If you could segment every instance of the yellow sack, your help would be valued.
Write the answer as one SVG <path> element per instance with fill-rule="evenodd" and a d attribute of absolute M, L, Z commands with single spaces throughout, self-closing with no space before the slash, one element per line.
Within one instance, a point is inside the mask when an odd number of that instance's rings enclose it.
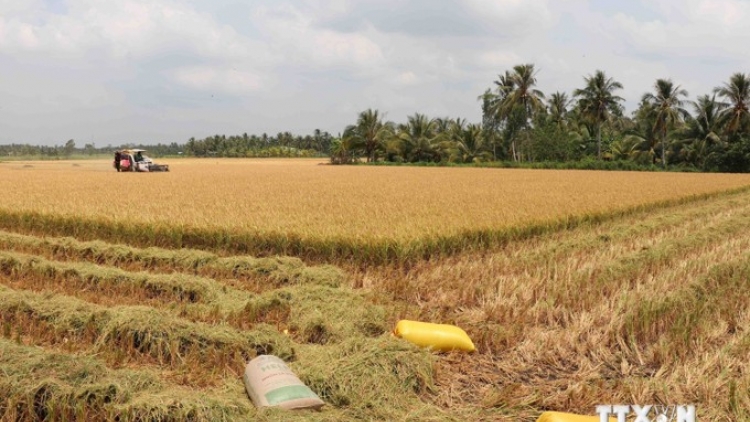
<path fill-rule="evenodd" d="M 402 320 L 398 322 L 394 332 L 395 335 L 421 347 L 427 347 L 439 351 L 444 351 L 459 350 L 469 352 L 474 352 L 475 346 L 464 330 L 458 327 L 452 325 L 428 323 L 406 320 Z"/>
<path fill-rule="evenodd" d="M 600 416 L 586 416 L 566 413 L 558 412 L 544 412 L 537 420 L 537 422 L 600 422 Z M 612 422 L 616 422 L 617 418 L 608 418 Z"/>

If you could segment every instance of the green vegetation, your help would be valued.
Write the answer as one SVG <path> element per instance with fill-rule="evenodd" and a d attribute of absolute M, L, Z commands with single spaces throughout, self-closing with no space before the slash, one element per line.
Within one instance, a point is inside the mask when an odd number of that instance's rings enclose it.
<path fill-rule="evenodd" d="M 555 92 L 548 98 L 537 88 L 537 72 L 533 64 L 522 64 L 498 76 L 494 89 L 488 89 L 480 97 L 483 115 L 481 124 L 470 124 L 463 118 L 433 118 L 417 113 L 401 124 L 383 120 L 381 111 L 369 109 L 360 113 L 356 124 L 346 128 L 341 139 L 333 140 L 330 161 L 335 164 L 357 163 L 364 157 L 367 162 L 466 164 L 552 168 L 585 168 L 635 170 L 675 167 L 695 171 L 750 172 L 750 77 L 742 73 L 733 74 L 729 81 L 714 90 L 713 96 L 699 96 L 695 102 L 686 100 L 689 93 L 669 79 L 656 79 L 653 92 L 645 93 L 632 116 L 626 116 L 622 104 L 624 99 L 616 94 L 624 85 L 599 70 L 584 78 L 584 87 L 573 89 L 573 100 L 564 92 Z M 608 164 L 590 164 L 604 160 Z M 692 114 L 686 107 L 692 105 Z"/>
<path fill-rule="evenodd" d="M 263 158 L 268 157 L 318 157 L 326 155 L 330 149 L 334 137 L 330 134 L 316 129 L 312 135 L 296 136 L 288 132 L 279 133 L 275 136 L 266 134 L 258 135 L 249 135 L 245 133 L 239 136 L 233 136 L 217 135 L 198 140 L 192 138 L 183 146 L 184 154 L 188 156 L 201 157 L 246 157 L 250 158 L 257 157 Z"/>

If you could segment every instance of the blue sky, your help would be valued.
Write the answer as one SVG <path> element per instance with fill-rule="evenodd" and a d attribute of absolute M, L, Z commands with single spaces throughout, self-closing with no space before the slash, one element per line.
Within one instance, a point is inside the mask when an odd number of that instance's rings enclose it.
<path fill-rule="evenodd" d="M 289 131 L 305 135 L 317 128 L 337 134 L 365 108 L 377 108 L 397 122 L 418 111 L 434 117 L 461 117 L 478 122 L 481 112 L 477 98 L 504 71 L 521 62 L 537 64 L 538 84 L 545 93 L 572 91 L 582 85 L 583 77 L 600 68 L 624 85 L 627 111 L 632 111 L 641 95 L 650 89 L 657 78 L 670 78 L 689 91 L 691 100 L 726 82 L 734 72 L 749 72 L 750 26 L 742 25 L 750 16 L 748 0 L 657 0 L 645 1 L 531 0 L 303 0 L 277 1 L 119 0 L 113 3 L 96 0 L 0 0 L 0 143 L 61 144 L 72 138 L 80 145 L 91 142 L 100 146 L 130 142 L 184 142 L 192 136 Z"/>

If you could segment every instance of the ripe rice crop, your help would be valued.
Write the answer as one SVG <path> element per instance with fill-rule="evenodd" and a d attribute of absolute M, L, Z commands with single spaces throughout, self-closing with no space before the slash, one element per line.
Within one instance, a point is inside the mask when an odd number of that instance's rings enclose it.
<path fill-rule="evenodd" d="M 118 174 L 104 162 L 84 162 L 73 168 L 70 163 L 34 163 L 30 169 L 14 162 L 0 165 L 0 190 L 11 193 L 0 204 L 0 226 L 28 231 L 53 229 L 53 234 L 114 241 L 126 239 L 131 243 L 150 246 L 215 248 L 256 254 L 279 253 L 320 259 L 341 258 L 383 262 L 393 258 L 406 259 L 444 252 L 454 253 L 476 246 L 491 245 L 525 233 L 568 225 L 656 203 L 672 202 L 750 185 L 750 175 L 536 170 L 507 169 L 328 166 L 314 160 L 175 160 L 170 174 Z"/>

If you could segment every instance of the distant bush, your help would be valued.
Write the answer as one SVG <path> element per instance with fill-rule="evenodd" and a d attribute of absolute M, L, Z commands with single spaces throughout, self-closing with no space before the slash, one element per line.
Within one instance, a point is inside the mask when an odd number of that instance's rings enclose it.
<path fill-rule="evenodd" d="M 669 167 L 666 169 L 658 165 L 648 164 L 641 164 L 631 161 L 625 161 L 621 160 L 613 161 L 601 161 L 591 158 L 587 158 L 577 161 L 557 162 L 553 161 L 533 162 L 497 161 L 473 163 L 429 162 L 417 162 L 413 163 L 399 162 L 381 161 L 369 163 L 359 162 L 354 162 L 353 164 L 363 165 L 386 166 L 444 167 L 461 167 L 539 169 L 576 170 L 630 171 L 643 171 L 660 172 L 664 171 L 677 172 L 699 172 L 702 171 L 690 165 L 684 164 Z"/>

